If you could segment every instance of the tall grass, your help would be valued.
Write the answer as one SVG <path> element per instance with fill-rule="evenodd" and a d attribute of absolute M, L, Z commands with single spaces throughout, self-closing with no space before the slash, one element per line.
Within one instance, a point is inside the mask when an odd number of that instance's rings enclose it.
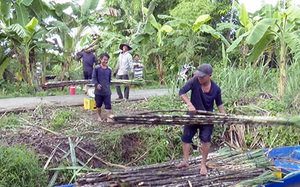
<path fill-rule="evenodd" d="M 278 97 L 277 89 L 279 77 L 279 71 L 275 68 L 271 68 L 267 69 L 263 66 L 253 67 L 249 65 L 245 69 L 231 66 L 226 67 L 222 66 L 214 65 L 214 72 L 211 78 L 222 88 L 222 96 L 226 111 L 233 114 L 254 115 L 286 116 L 299 114 L 300 100 L 300 78 L 299 74 L 300 70 L 300 63 L 295 62 L 288 66 L 287 67 L 287 80 L 285 89 L 285 93 L 282 97 Z M 237 142 L 234 144 L 247 146 L 253 148 L 258 147 L 286 145 L 295 145 L 299 140 L 289 132 L 299 132 L 299 129 L 292 127 L 288 127 L 289 131 L 285 131 L 286 127 L 282 126 L 263 126 L 255 127 L 240 125 L 233 128 L 226 127 L 227 131 L 224 138 L 228 142 Z M 223 131 L 220 125 L 215 125 L 215 136 L 219 136 Z M 239 138 L 235 138 L 229 135 L 233 133 Z"/>
<path fill-rule="evenodd" d="M 298 62 L 294 62 L 294 63 L 287 67 L 287 72 L 286 77 L 287 77 L 285 90 L 284 94 L 282 98 L 285 103 L 287 103 L 288 107 L 290 113 L 297 114 L 299 114 L 300 102 L 300 78 L 299 74 L 300 70 L 300 63 Z M 296 112 L 291 112 L 294 111 Z"/>
<path fill-rule="evenodd" d="M 277 76 L 276 69 L 264 70 L 264 66 L 254 67 L 249 66 L 244 69 L 233 67 L 220 68 L 214 69 L 214 72 L 212 76 L 212 80 L 213 80 L 221 87 L 222 91 L 223 98 L 225 98 L 225 102 L 232 103 L 243 97 L 256 96 L 261 92 L 275 92 L 277 84 L 276 83 L 278 79 Z"/>
<path fill-rule="evenodd" d="M 41 186 L 42 187 L 46 185 L 46 177 L 45 172 L 39 164 L 38 162 L 38 158 L 32 150 L 27 149 L 23 146 L 0 146 L 0 186 L 4 186 L 17 187 L 21 186 L 24 187 L 31 187 L 35 186 L 37 187 Z"/>

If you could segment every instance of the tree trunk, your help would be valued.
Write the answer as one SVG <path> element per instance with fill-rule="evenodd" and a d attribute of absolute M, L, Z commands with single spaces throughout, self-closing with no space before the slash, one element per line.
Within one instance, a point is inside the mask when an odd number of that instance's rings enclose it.
<path fill-rule="evenodd" d="M 286 61 L 287 51 L 288 49 L 286 43 L 285 44 L 283 33 L 281 36 L 280 57 L 279 67 L 280 73 L 279 77 L 278 94 L 280 98 L 283 94 L 285 89 L 286 79 Z M 286 16 L 283 20 L 283 25 L 282 29 L 285 30 L 286 22 Z"/>
<path fill-rule="evenodd" d="M 278 92 L 280 98 L 283 94 L 285 89 L 286 79 L 286 63 L 285 58 L 281 59 L 280 62 L 279 66 L 280 72 L 280 77 L 279 79 Z"/>
<path fill-rule="evenodd" d="M 242 68 L 245 68 L 246 66 L 246 55 L 248 54 L 249 48 L 247 44 L 245 44 L 243 45 L 242 54 Z"/>
<path fill-rule="evenodd" d="M 162 63 L 159 55 L 153 54 L 155 61 L 156 67 L 159 77 L 159 81 L 160 85 L 164 85 L 165 84 L 164 75 L 163 69 L 163 65 Z"/>

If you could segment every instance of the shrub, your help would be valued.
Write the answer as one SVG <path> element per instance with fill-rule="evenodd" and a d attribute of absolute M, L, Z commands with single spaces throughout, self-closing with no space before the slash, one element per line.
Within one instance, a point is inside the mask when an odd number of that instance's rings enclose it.
<path fill-rule="evenodd" d="M 0 146 L 0 186 L 21 187 L 19 186 L 26 187 L 31 187 L 46 186 L 47 179 L 43 170 L 38 163 L 38 159 L 32 150 L 28 150 L 22 146 L 9 146 L 11 147 Z"/>

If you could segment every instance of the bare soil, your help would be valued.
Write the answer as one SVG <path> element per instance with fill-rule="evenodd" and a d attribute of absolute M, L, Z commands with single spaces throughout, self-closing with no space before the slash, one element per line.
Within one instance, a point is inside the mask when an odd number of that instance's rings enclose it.
<path fill-rule="evenodd" d="M 0 130 L 0 145 L 15 145 L 20 144 L 33 149 L 40 157 L 42 165 L 46 167 L 56 167 L 62 163 L 64 155 L 70 150 L 70 144 L 69 139 L 75 146 L 76 158 L 87 165 L 92 168 L 106 168 L 108 165 L 101 160 L 103 154 L 98 151 L 103 142 L 98 142 L 97 137 L 99 134 L 119 129 L 126 128 L 124 125 L 115 125 L 97 121 L 97 117 L 96 110 L 85 110 L 81 107 L 48 108 L 37 108 L 36 110 L 23 113 L 18 115 L 18 119 L 23 125 L 14 129 Z M 122 150 L 121 157 L 126 160 L 130 157 L 136 148 L 141 146 L 138 138 L 134 133 L 123 135 L 121 140 Z M 124 101 L 124 102 L 114 104 L 112 112 L 114 114 L 122 113 L 123 114 L 130 114 L 137 111 L 142 112 L 148 110 L 141 108 L 137 108 L 136 104 L 143 101 L 128 102 Z M 69 110 L 74 114 L 68 121 L 57 129 L 53 129 L 52 124 L 54 116 L 60 111 L 66 111 Z M 66 159 L 71 162 L 71 158 L 69 155 Z M 93 157 L 94 154 L 97 158 Z"/>

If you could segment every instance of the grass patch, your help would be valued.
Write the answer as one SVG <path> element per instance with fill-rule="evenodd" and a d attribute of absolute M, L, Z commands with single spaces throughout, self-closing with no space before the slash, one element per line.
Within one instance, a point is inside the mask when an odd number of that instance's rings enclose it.
<path fill-rule="evenodd" d="M 76 113 L 72 110 L 59 109 L 61 110 L 57 110 L 52 114 L 51 121 L 51 128 L 54 130 L 59 130 L 65 128 L 67 125 L 68 127 L 68 122 L 72 120 L 74 118 L 75 114 Z"/>
<path fill-rule="evenodd" d="M 4 115 L 0 119 L 0 128 L 1 130 L 8 129 L 12 129 L 22 125 L 22 124 L 19 120 L 19 118 L 20 116 L 16 114 L 12 113 Z"/>
<path fill-rule="evenodd" d="M 34 186 L 39 187 L 39 186 L 43 187 L 46 186 L 47 179 L 43 170 L 39 165 L 38 160 L 33 151 L 29 150 L 22 146 L 12 146 L 8 147 L 0 146 L 0 186 L 4 186 L 17 187 L 21 186 L 24 187 L 30 187 Z"/>

